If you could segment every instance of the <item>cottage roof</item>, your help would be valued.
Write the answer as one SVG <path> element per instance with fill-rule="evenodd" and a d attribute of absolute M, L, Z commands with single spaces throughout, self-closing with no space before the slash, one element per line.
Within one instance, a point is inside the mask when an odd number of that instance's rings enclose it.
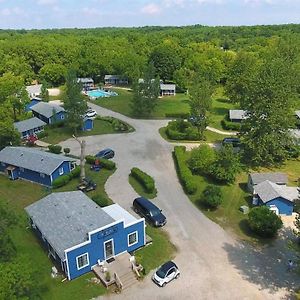
<path fill-rule="evenodd" d="M 245 110 L 231 110 L 233 109 L 229 110 L 229 119 L 243 120 L 247 118 Z"/>
<path fill-rule="evenodd" d="M 65 111 L 63 107 L 60 106 L 55 104 L 51 104 L 44 102 L 39 102 L 31 107 L 31 110 L 44 116 L 47 118 L 49 118 L 53 116 L 55 114 L 60 112 Z"/>
<path fill-rule="evenodd" d="M 20 167 L 44 174 L 49 175 L 55 170 L 65 161 L 74 161 L 76 160 L 62 155 L 55 154 L 32 148 L 24 147 L 6 147 L 0 151 L 0 161 L 17 167 Z"/>
<path fill-rule="evenodd" d="M 126 226 L 132 223 L 137 221 L 137 219 L 124 209 L 120 206 L 117 204 L 112 204 L 114 205 L 107 206 L 102 209 L 116 221 L 122 219 L 124 220 L 124 226 Z"/>
<path fill-rule="evenodd" d="M 42 85 L 40 84 L 35 84 L 37 85 L 32 85 L 26 86 L 26 89 L 29 95 L 37 95 L 41 94 L 41 89 Z"/>
<path fill-rule="evenodd" d="M 77 78 L 77 82 L 86 83 L 94 83 L 94 80 L 91 78 Z"/>
<path fill-rule="evenodd" d="M 109 79 L 119 79 L 122 77 L 119 75 L 113 75 L 107 74 L 109 75 L 105 75 L 104 79 L 106 80 Z"/>
<path fill-rule="evenodd" d="M 300 118 L 300 110 L 296 110 L 298 111 L 295 111 L 296 116 L 299 118 Z"/>
<path fill-rule="evenodd" d="M 257 194 L 264 203 L 268 202 L 279 197 L 283 198 L 291 202 L 292 202 L 299 198 L 299 192 L 297 187 L 288 187 L 283 185 L 279 185 L 275 183 L 268 180 L 265 181 L 255 186 L 255 190 L 254 193 Z"/>
<path fill-rule="evenodd" d="M 300 129 L 290 129 L 289 131 L 292 137 L 298 139 L 300 139 Z"/>
<path fill-rule="evenodd" d="M 163 90 L 174 90 L 175 92 L 176 86 L 175 84 L 165 84 L 161 83 L 160 85 L 160 89 Z"/>
<path fill-rule="evenodd" d="M 114 222 L 115 220 L 93 201 L 82 192 L 80 191 L 73 191 L 71 192 L 67 192 L 53 193 L 26 207 L 25 209 L 32 220 L 50 244 L 55 250 L 61 259 L 64 259 L 64 251 L 69 248 L 88 240 L 88 233 Z"/>
<path fill-rule="evenodd" d="M 31 130 L 38 127 L 45 126 L 46 124 L 46 123 L 39 119 L 35 117 L 28 119 L 23 121 L 17 122 L 14 123 L 14 127 L 21 133 L 26 131 Z"/>
<path fill-rule="evenodd" d="M 268 173 L 250 173 L 250 177 L 253 185 L 256 185 L 267 180 L 279 184 L 286 184 L 288 181 L 287 175 L 285 173 L 275 172 L 272 172 Z"/>

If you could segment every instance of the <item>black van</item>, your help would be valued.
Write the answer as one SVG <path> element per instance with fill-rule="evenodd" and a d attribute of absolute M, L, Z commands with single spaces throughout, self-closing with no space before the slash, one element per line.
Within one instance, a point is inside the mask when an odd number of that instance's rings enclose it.
<path fill-rule="evenodd" d="M 160 227 L 166 224 L 166 217 L 162 214 L 162 210 L 160 209 L 150 201 L 147 199 L 143 197 L 138 197 L 140 198 L 136 198 L 133 202 L 133 207 L 134 211 L 144 217 L 145 217 L 146 221 L 156 227 Z"/>
<path fill-rule="evenodd" d="M 234 147 L 239 147 L 241 144 L 241 142 L 239 138 L 229 137 L 225 138 L 224 138 L 222 142 L 222 144 L 223 146 L 228 145 L 232 145 Z"/>

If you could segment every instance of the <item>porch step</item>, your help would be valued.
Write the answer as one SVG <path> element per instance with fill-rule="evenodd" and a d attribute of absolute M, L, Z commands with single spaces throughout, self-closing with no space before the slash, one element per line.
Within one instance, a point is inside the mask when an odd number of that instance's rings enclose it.
<path fill-rule="evenodd" d="M 129 272 L 120 276 L 120 280 L 123 286 L 123 290 L 128 288 L 137 282 L 137 279 L 134 273 L 133 272 L 132 270 L 131 272 Z"/>

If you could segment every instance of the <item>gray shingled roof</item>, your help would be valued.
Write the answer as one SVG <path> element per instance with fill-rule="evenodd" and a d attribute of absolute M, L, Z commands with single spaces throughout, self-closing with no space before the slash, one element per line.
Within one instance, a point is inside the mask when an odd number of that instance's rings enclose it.
<path fill-rule="evenodd" d="M 46 123 L 39 119 L 35 117 L 28 119 L 23 121 L 17 122 L 14 123 L 14 127 L 21 133 L 38 127 L 45 126 L 46 124 Z"/>
<path fill-rule="evenodd" d="M 232 119 L 239 120 L 243 120 L 247 118 L 246 113 L 244 110 L 229 110 L 229 119 L 232 120 Z"/>
<path fill-rule="evenodd" d="M 175 84 L 162 84 L 161 82 L 160 87 L 160 89 L 163 90 L 174 90 L 175 92 L 176 86 Z"/>
<path fill-rule="evenodd" d="M 109 79 L 121 79 L 121 76 L 119 75 L 105 75 L 104 79 L 106 80 Z"/>
<path fill-rule="evenodd" d="M 42 85 L 41 84 L 38 84 L 34 85 L 26 86 L 26 89 L 29 95 L 33 94 L 37 95 L 41 94 L 41 89 Z"/>
<path fill-rule="evenodd" d="M 63 111 L 65 111 L 64 108 L 58 105 L 46 103 L 47 102 L 39 102 L 31 107 L 31 110 L 40 114 L 48 118 L 52 117 L 54 114 L 54 110 L 56 114 L 57 113 Z"/>
<path fill-rule="evenodd" d="M 21 167 L 37 172 L 47 174 L 45 175 L 50 175 L 59 165 L 65 161 L 76 161 L 76 160 L 65 156 L 51 153 L 36 149 L 32 148 L 24 147 L 6 147 L 0 151 L 0 161 L 14 166 Z"/>
<path fill-rule="evenodd" d="M 86 83 L 94 83 L 94 80 L 91 78 L 77 78 L 77 82 Z"/>
<path fill-rule="evenodd" d="M 87 240 L 88 236 L 87 234 L 92 231 L 114 222 L 116 221 L 104 211 L 93 201 L 80 191 L 74 191 L 72 192 L 67 192 L 53 193 L 30 205 L 25 208 L 28 214 L 38 228 L 50 244 L 55 250 L 61 259 L 64 259 L 64 251 L 69 248 L 77 245 Z"/>
<path fill-rule="evenodd" d="M 275 183 L 282 184 L 286 184 L 288 181 L 287 175 L 284 173 L 276 172 L 273 172 L 269 173 L 250 173 L 250 177 L 253 185 L 255 185 L 265 181 L 268 180 Z"/>
<path fill-rule="evenodd" d="M 276 198 L 281 197 L 289 201 L 293 202 L 297 199 L 299 198 L 299 192 L 297 187 L 288 187 L 284 185 L 278 185 L 275 183 L 268 180 L 265 181 L 259 184 L 254 187 L 255 190 L 254 193 L 257 194 L 264 203 L 268 202 Z"/>

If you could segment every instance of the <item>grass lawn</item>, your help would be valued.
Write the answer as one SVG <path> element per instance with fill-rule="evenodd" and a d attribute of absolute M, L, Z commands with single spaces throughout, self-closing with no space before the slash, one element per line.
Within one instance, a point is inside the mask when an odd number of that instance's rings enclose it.
<path fill-rule="evenodd" d="M 129 175 L 129 182 L 135 191 L 141 196 L 146 198 L 151 199 L 155 198 L 157 195 L 157 190 L 155 189 L 156 190 L 152 193 L 147 193 L 143 187 L 133 176 Z"/>
<path fill-rule="evenodd" d="M 28 256 L 33 265 L 33 268 L 38 270 L 39 275 L 39 279 L 43 285 L 42 295 L 42 299 L 64 299 L 68 300 L 81 299 L 89 299 L 106 293 L 106 289 L 101 285 L 96 285 L 88 282 L 88 278 L 95 277 L 91 272 L 70 282 L 66 281 L 62 283 L 61 278 L 57 279 L 52 279 L 50 275 L 53 264 L 42 247 L 39 241 L 33 233 L 28 227 L 27 215 L 24 210 L 25 207 L 45 196 L 51 191 L 43 186 L 20 180 L 14 181 L 9 180 L 6 176 L 0 174 L 0 203 L 7 203 L 10 208 L 15 212 L 16 216 L 20 221 L 18 225 L 11 230 L 11 237 L 17 249 L 17 253 Z M 108 203 L 113 203 L 108 197 L 104 190 L 104 184 L 113 171 L 103 169 L 99 172 L 94 172 L 87 169 L 87 176 L 91 177 L 97 184 L 96 190 L 88 193 L 89 197 L 100 194 L 108 199 Z M 67 186 L 54 190 L 55 192 L 75 190 L 78 183 L 78 179 L 73 179 Z"/>
<path fill-rule="evenodd" d="M 146 228 L 146 232 L 153 240 L 152 244 L 145 247 L 141 249 L 136 251 L 134 255 L 135 255 L 144 268 L 147 275 L 151 270 L 156 268 L 165 262 L 174 258 L 176 250 L 175 246 L 169 241 L 170 239 L 167 233 L 161 228 L 154 228 L 148 225 Z"/>
<path fill-rule="evenodd" d="M 56 144 L 67 139 L 72 137 L 72 133 L 66 128 L 65 127 L 62 127 L 58 128 L 46 128 L 45 132 L 49 135 L 41 139 L 43 141 L 50 144 Z M 98 135 L 116 133 L 121 133 L 116 131 L 115 131 L 113 126 L 110 122 L 103 120 L 95 119 L 94 122 L 94 126 L 92 130 L 88 131 L 80 131 L 77 136 L 82 137 L 80 136 L 85 136 Z M 131 131 L 134 129 L 130 130 Z"/>

